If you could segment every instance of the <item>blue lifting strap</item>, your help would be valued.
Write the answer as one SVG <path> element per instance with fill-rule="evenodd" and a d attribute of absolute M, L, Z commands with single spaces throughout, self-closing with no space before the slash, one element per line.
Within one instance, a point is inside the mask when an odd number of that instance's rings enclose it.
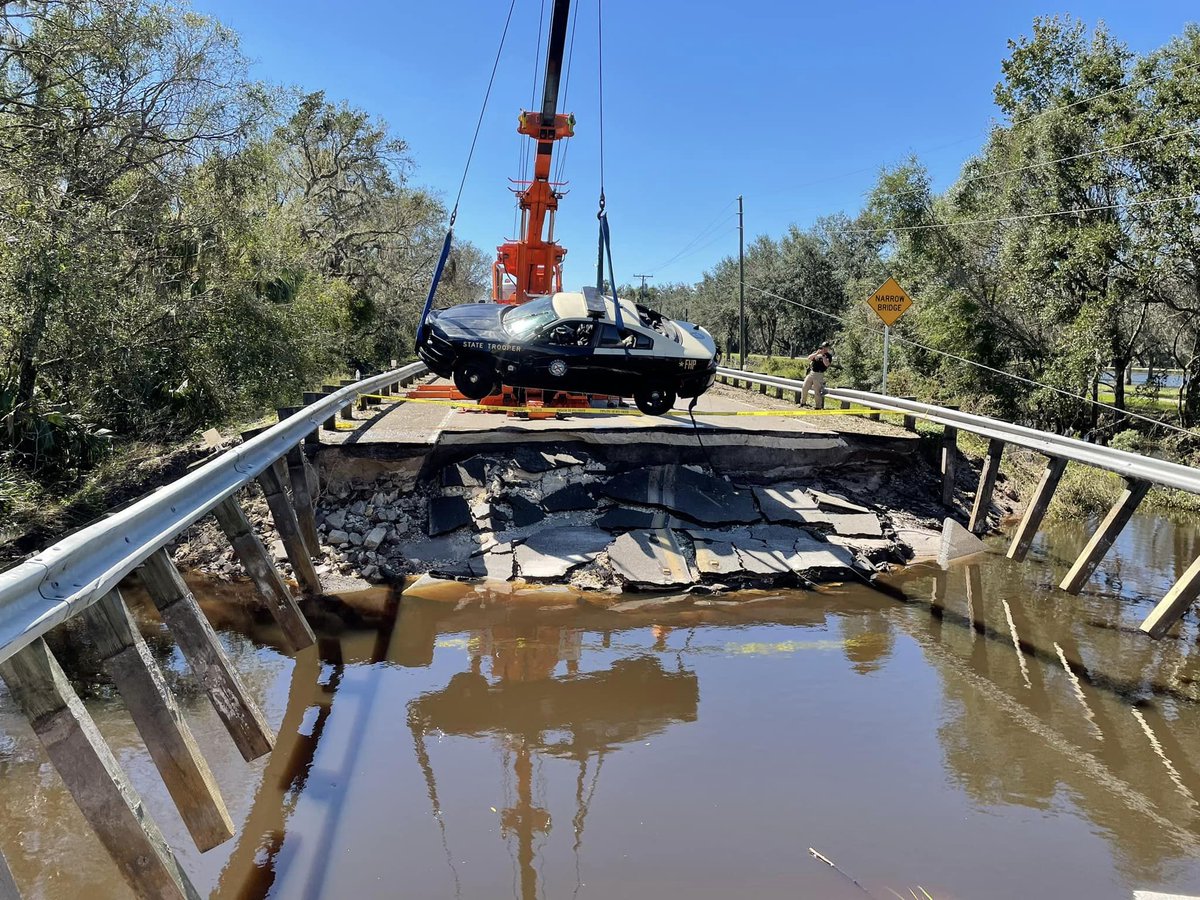
<path fill-rule="evenodd" d="M 427 319 L 432 307 L 440 280 L 451 248 L 453 231 L 452 226 L 447 232 L 441 253 L 431 283 L 426 301 L 416 331 L 416 347 L 420 346 L 422 342 Z"/>
<path fill-rule="evenodd" d="M 614 269 L 612 259 L 610 231 L 606 214 L 600 214 L 601 241 L 606 251 L 608 264 L 610 287 L 612 291 L 612 297 L 614 304 L 614 320 L 618 329 L 623 329 L 623 322 L 620 304 L 616 290 Z"/>

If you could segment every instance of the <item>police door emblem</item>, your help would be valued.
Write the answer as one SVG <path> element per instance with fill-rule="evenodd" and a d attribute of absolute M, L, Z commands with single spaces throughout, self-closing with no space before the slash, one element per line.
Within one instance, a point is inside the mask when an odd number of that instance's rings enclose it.
<path fill-rule="evenodd" d="M 567 373 L 567 365 L 565 361 L 561 359 L 555 359 L 550 363 L 549 370 L 551 374 L 557 377 L 561 377 Z"/>

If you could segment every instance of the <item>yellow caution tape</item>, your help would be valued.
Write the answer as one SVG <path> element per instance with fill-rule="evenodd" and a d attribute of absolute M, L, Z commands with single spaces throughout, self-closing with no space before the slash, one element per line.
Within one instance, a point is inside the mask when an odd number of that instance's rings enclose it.
<path fill-rule="evenodd" d="M 469 411 L 486 412 L 504 412 L 562 414 L 573 415 L 620 415 L 641 416 L 646 415 L 639 410 L 619 408 L 540 407 L 528 406 L 479 405 L 472 401 L 417 397 L 390 397 L 385 399 L 401 403 L 419 403 L 446 406 Z M 870 415 L 886 411 L 866 407 L 856 407 L 849 409 L 804 409 L 725 411 L 694 411 L 697 417 L 729 416 L 770 417 L 826 416 L 839 415 Z M 688 411 L 670 410 L 663 415 L 685 418 L 689 416 Z"/>

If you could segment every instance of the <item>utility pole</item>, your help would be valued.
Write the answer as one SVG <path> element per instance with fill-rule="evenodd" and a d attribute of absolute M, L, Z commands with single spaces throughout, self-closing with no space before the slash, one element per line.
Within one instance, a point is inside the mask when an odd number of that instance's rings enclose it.
<path fill-rule="evenodd" d="M 655 277 L 652 275 L 640 274 L 636 274 L 632 276 L 641 279 L 640 294 L 642 305 L 646 305 L 646 280 Z"/>
<path fill-rule="evenodd" d="M 746 364 L 746 332 L 744 294 L 745 290 L 744 273 L 744 235 L 743 198 L 740 194 L 738 198 L 739 238 L 739 341 L 740 369 L 745 370 Z"/>

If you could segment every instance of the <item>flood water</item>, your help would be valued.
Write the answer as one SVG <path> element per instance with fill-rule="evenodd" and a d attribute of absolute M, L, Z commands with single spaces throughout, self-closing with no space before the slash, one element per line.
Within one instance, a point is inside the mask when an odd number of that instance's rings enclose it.
<path fill-rule="evenodd" d="M 1200 527 L 1136 517 L 1084 595 L 1074 599 L 1052 588 L 1088 535 L 1085 525 L 1048 527 L 1022 568 L 995 553 L 947 572 L 917 567 L 891 579 L 909 603 L 855 585 L 808 592 L 754 592 L 738 605 L 607 611 L 563 596 L 494 596 L 461 589 L 423 599 L 377 591 L 348 598 L 364 618 L 324 622 L 319 645 L 291 659 L 273 649 L 274 634 L 230 604 L 230 587 L 197 590 L 280 737 L 271 757 L 245 765 L 168 642 L 155 645 L 174 675 L 185 710 L 239 828 L 234 839 L 202 856 L 195 851 L 118 699 L 102 689 L 87 696 L 88 706 L 202 893 L 221 898 L 848 898 L 929 895 L 935 898 L 1130 898 L 1133 888 L 1200 893 L 1200 657 L 1194 620 L 1179 638 L 1153 643 L 1134 630 L 1151 605 L 1200 552 Z M 0 845 L 27 897 L 125 897 L 128 893 L 8 697 L 0 694 Z M 837 864 L 840 872 L 809 856 L 810 846 Z"/>

